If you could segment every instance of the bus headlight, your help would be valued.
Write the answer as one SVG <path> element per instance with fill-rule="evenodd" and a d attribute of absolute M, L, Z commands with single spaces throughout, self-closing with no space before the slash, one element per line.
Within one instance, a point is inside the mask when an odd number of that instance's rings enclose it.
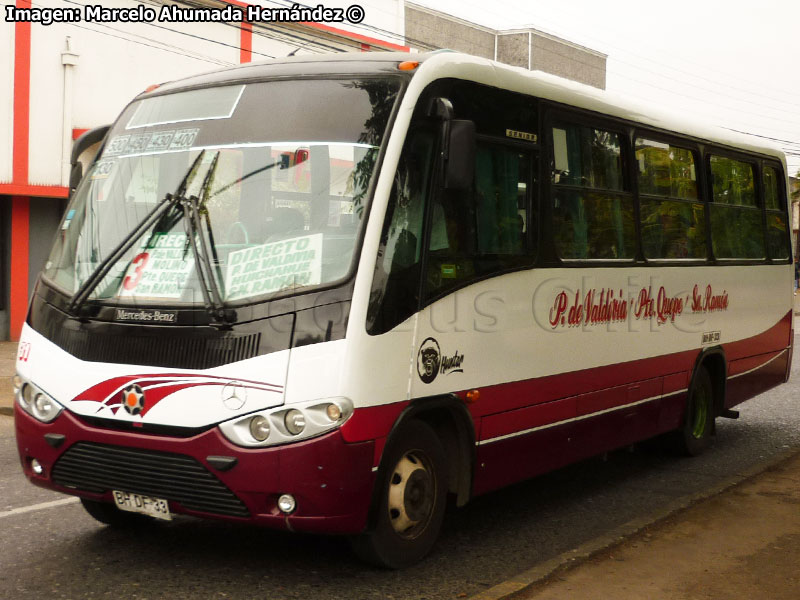
<path fill-rule="evenodd" d="M 33 399 L 33 386 L 27 383 L 22 383 L 21 387 L 21 391 L 19 396 L 20 404 L 25 408 L 30 409 Z"/>
<path fill-rule="evenodd" d="M 245 447 L 265 447 L 289 443 L 322 435 L 342 425 L 353 413 L 352 401 L 347 398 L 339 397 L 329 399 L 312 401 L 286 407 L 280 406 L 263 410 L 219 424 L 220 432 L 232 443 Z"/>
<path fill-rule="evenodd" d="M 13 390 L 15 395 L 20 392 L 23 382 L 22 378 L 17 374 L 13 377 L 12 384 L 13 382 Z"/>
<path fill-rule="evenodd" d="M 335 403 L 331 403 L 326 406 L 326 415 L 331 421 L 335 422 L 341 420 L 342 414 L 341 407 Z"/>
<path fill-rule="evenodd" d="M 250 419 L 250 425 L 249 427 L 251 436 L 258 442 L 265 442 L 269 436 L 271 428 L 268 418 L 262 415 L 257 415 Z"/>
<path fill-rule="evenodd" d="M 296 436 L 302 433 L 306 425 L 305 417 L 301 411 L 296 409 L 292 409 L 285 414 L 284 423 L 286 428 L 289 433 Z"/>
<path fill-rule="evenodd" d="M 18 390 L 16 394 L 17 402 L 24 411 L 38 420 L 45 423 L 49 423 L 56 419 L 63 409 L 63 406 L 46 393 L 31 383 L 25 381 L 17 375 L 14 381 L 15 390 Z"/>

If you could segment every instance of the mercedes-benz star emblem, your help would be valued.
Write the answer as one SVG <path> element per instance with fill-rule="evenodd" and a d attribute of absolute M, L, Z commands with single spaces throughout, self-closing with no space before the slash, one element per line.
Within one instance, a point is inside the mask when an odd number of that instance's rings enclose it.
<path fill-rule="evenodd" d="M 225 385 L 222 391 L 222 399 L 225 406 L 232 411 L 238 411 L 245 405 L 247 398 L 247 390 L 240 382 L 232 381 Z"/>

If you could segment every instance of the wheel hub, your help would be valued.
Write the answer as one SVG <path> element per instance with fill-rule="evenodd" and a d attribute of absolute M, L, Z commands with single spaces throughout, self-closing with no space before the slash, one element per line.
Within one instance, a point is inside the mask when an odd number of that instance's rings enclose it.
<path fill-rule="evenodd" d="M 388 501 L 388 506 L 390 521 L 394 531 L 404 537 L 416 537 L 425 527 L 432 513 L 435 502 L 436 487 L 432 472 L 421 458 L 411 451 L 400 459 L 394 469 L 390 478 Z"/>

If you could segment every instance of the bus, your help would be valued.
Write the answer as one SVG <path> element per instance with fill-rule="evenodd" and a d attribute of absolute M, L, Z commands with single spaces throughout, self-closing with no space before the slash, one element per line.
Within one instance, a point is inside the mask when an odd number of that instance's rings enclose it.
<path fill-rule="evenodd" d="M 404 568 L 429 554 L 440 531 L 445 507 L 585 458 L 660 435 L 683 454 L 699 455 L 713 439 L 715 418 L 737 418 L 736 405 L 787 380 L 793 351 L 792 270 L 785 156 L 751 137 L 641 107 L 595 88 L 453 52 L 423 54 L 383 53 L 290 58 L 227 69 L 157 86 L 132 101 L 113 125 L 85 135 L 103 143 L 73 194 L 34 292 L 21 339 L 16 375 L 16 433 L 23 471 L 33 484 L 78 496 L 89 515 L 111 526 L 184 515 L 248 523 L 291 531 L 346 535 L 361 558 L 389 568 Z"/>

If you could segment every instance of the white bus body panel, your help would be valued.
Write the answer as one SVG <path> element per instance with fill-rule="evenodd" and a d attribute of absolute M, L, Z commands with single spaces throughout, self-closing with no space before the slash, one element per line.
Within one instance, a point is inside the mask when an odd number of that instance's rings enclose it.
<path fill-rule="evenodd" d="M 37 386 L 70 411 L 83 416 L 191 428 L 207 426 L 261 409 L 277 406 L 284 402 L 284 394 L 290 349 L 205 370 L 194 370 L 82 361 L 70 355 L 25 324 L 20 344 L 29 348 L 26 360 L 17 360 L 18 373 L 27 380 L 35 382 Z M 137 384 L 145 393 L 145 409 L 137 415 L 122 409 L 122 390 Z"/>
<path fill-rule="evenodd" d="M 775 280 L 788 280 L 786 264 L 748 269 L 746 279 L 739 268 L 699 268 L 535 269 L 505 275 L 473 284 L 424 308 L 418 321 L 418 347 L 427 339 L 435 339 L 440 348 L 440 358 L 451 359 L 430 383 L 425 383 L 419 373 L 412 374 L 412 398 L 472 389 L 669 355 L 715 345 L 721 345 L 758 336 L 778 324 L 791 308 L 791 288 L 780 296 L 774 294 Z M 599 314 L 595 323 L 586 314 L 586 294 L 593 294 L 594 306 L 599 306 L 601 292 L 625 303 L 626 318 L 611 319 Z M 708 288 L 719 301 L 714 310 L 692 310 L 693 295 L 699 293 L 704 304 Z M 643 306 L 646 294 L 653 302 L 652 312 Z M 560 313 L 558 300 L 565 297 L 567 306 Z M 571 312 L 574 321 L 580 309 L 580 317 L 575 325 L 569 322 Z M 671 305 L 677 313 L 673 316 L 667 311 Z M 630 382 L 638 378 L 631 373 Z"/>

